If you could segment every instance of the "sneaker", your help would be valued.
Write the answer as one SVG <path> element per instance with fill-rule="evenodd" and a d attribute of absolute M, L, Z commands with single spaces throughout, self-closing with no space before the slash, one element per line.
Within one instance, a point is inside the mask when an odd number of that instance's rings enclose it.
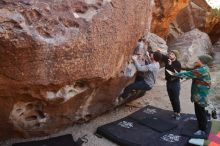
<path fill-rule="evenodd" d="M 200 138 L 205 138 L 206 136 L 206 132 L 201 130 L 196 131 L 193 135 L 195 136 L 193 137 Z"/>
<path fill-rule="evenodd" d="M 176 116 L 175 112 L 174 114 L 171 115 L 172 118 L 175 118 Z"/>
<path fill-rule="evenodd" d="M 178 114 L 176 114 L 175 120 L 180 120 L 181 118 L 182 117 Z"/>
<path fill-rule="evenodd" d="M 175 111 L 171 116 L 172 118 L 176 118 L 177 114 Z"/>
<path fill-rule="evenodd" d="M 114 104 L 115 106 L 119 104 L 119 99 L 117 97 L 114 102 Z"/>
<path fill-rule="evenodd" d="M 180 113 L 175 113 L 170 116 L 176 120 L 180 120 L 181 118 L 181 117 Z"/>
<path fill-rule="evenodd" d="M 116 99 L 114 103 L 115 106 L 121 104 L 122 103 L 124 99 L 120 96 L 117 98 Z"/>
<path fill-rule="evenodd" d="M 122 103 L 125 99 L 123 97 L 119 97 L 119 103 Z"/>

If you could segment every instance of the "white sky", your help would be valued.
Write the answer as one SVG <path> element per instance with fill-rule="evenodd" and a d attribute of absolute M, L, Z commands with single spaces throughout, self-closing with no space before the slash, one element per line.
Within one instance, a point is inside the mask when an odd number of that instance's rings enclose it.
<path fill-rule="evenodd" d="M 211 7 L 216 8 L 220 8 L 220 0 L 206 0 L 209 4 Z"/>

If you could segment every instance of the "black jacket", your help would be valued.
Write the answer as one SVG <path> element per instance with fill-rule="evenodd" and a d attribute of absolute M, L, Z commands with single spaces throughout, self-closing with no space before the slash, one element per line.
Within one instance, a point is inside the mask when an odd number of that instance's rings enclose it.
<path fill-rule="evenodd" d="M 177 60 L 173 61 L 171 65 L 168 64 L 168 58 L 169 60 L 168 56 L 164 55 L 162 55 L 162 60 L 165 64 L 165 79 L 169 82 L 174 82 L 178 81 L 179 83 L 180 79 L 179 77 L 172 76 L 169 74 L 168 73 L 166 70 L 166 69 L 171 71 L 174 72 L 175 72 L 174 69 L 178 72 L 182 71 L 181 70 L 181 63 Z"/>

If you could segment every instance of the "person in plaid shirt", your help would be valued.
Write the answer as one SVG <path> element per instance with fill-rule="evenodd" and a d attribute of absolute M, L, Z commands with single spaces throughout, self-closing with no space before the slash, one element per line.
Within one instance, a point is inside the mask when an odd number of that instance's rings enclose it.
<path fill-rule="evenodd" d="M 194 136 L 201 137 L 205 137 L 206 135 L 207 121 L 205 109 L 208 103 L 207 102 L 207 96 L 208 96 L 211 85 L 211 78 L 209 69 L 208 64 L 210 64 L 213 59 L 211 56 L 207 55 L 201 55 L 195 63 L 195 69 L 188 71 L 176 73 L 174 73 L 168 70 L 165 70 L 170 74 L 179 77 L 186 78 L 190 78 L 192 79 L 191 94 L 191 101 L 194 102 L 194 106 L 195 112 L 197 119 L 199 130 L 194 133 Z"/>

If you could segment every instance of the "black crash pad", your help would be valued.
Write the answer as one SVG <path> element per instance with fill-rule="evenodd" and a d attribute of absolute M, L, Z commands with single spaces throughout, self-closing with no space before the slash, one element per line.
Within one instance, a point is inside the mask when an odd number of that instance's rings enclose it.
<path fill-rule="evenodd" d="M 194 115 L 186 114 L 182 114 L 182 118 L 178 121 L 170 116 L 174 113 L 171 111 L 165 110 L 153 107 L 154 106 L 147 106 L 143 108 L 120 120 L 104 125 L 97 128 L 97 134 L 101 135 L 114 142 L 120 145 L 121 146 L 184 146 L 188 144 L 189 137 L 184 136 L 180 134 L 183 124 L 184 123 L 189 119 L 191 119 L 191 117 L 195 117 Z M 165 126 L 165 130 L 159 130 L 155 130 L 155 127 L 151 127 L 151 124 L 147 125 L 146 123 L 144 124 L 144 120 L 149 119 L 151 118 L 150 123 L 154 124 L 155 122 L 152 121 L 152 117 L 156 117 L 160 119 L 161 121 L 162 122 L 157 121 L 156 127 L 157 129 L 159 125 L 163 129 Z M 166 129 L 167 125 L 171 125 L 171 128 Z"/>
<path fill-rule="evenodd" d="M 175 119 L 171 116 L 173 113 L 173 111 L 161 109 L 153 106 L 152 106 L 149 105 L 145 107 L 135 112 L 128 116 L 134 119 L 139 121 L 150 117 L 157 117 L 161 119 L 163 119 L 169 122 L 179 124 L 179 123 L 188 119 L 192 117 L 196 117 L 195 116 L 191 114 L 187 114 L 183 113 L 181 115 L 181 120 L 177 121 L 178 120 L 173 120 Z"/>
<path fill-rule="evenodd" d="M 28 142 L 16 143 L 11 146 L 78 146 L 75 141 L 74 142 L 72 135 L 70 134 L 66 134 L 68 135 L 65 135 L 57 137 L 47 139 L 43 140 L 33 141 Z"/>
<path fill-rule="evenodd" d="M 192 138 L 199 138 L 197 137 L 196 137 L 192 134 L 198 130 L 198 127 L 197 120 L 189 120 L 187 121 L 186 121 L 181 130 L 181 135 L 182 135 Z M 211 128 L 211 122 L 209 121 L 207 125 L 207 128 L 206 133 L 211 133 L 210 132 Z M 206 138 L 208 137 L 208 134 L 207 135 L 207 136 L 202 138 Z"/>
<path fill-rule="evenodd" d="M 149 105 L 135 112 L 128 116 L 130 117 L 137 120 L 141 120 L 146 118 L 149 117 L 156 116 L 154 117 L 159 117 L 165 119 L 169 120 L 167 119 L 169 119 L 173 121 L 173 117 L 172 119 L 171 116 L 173 113 L 172 111 L 166 110 L 165 110 L 152 106 Z"/>
<path fill-rule="evenodd" d="M 176 128 L 177 129 L 169 130 L 171 131 L 161 133 L 159 137 L 155 140 L 157 141 L 154 141 L 155 146 L 188 146 L 188 142 L 189 138 L 182 135 L 180 135 L 180 129 Z"/>
<path fill-rule="evenodd" d="M 156 138 L 157 137 L 159 137 L 160 133 L 149 128 L 146 128 L 146 126 L 140 124 L 136 121 L 133 119 L 129 117 L 125 117 L 127 118 L 124 118 L 106 125 L 97 128 L 97 134 L 101 135 L 107 138 L 120 145 L 121 146 L 148 146 L 152 145 Z"/>
<path fill-rule="evenodd" d="M 152 117 L 148 117 L 144 119 L 140 120 L 140 123 L 149 127 L 159 132 L 164 132 L 168 131 L 177 127 L 177 124 L 173 123 L 169 121 L 167 121 L 158 117 L 154 117 L 156 116 Z"/>

